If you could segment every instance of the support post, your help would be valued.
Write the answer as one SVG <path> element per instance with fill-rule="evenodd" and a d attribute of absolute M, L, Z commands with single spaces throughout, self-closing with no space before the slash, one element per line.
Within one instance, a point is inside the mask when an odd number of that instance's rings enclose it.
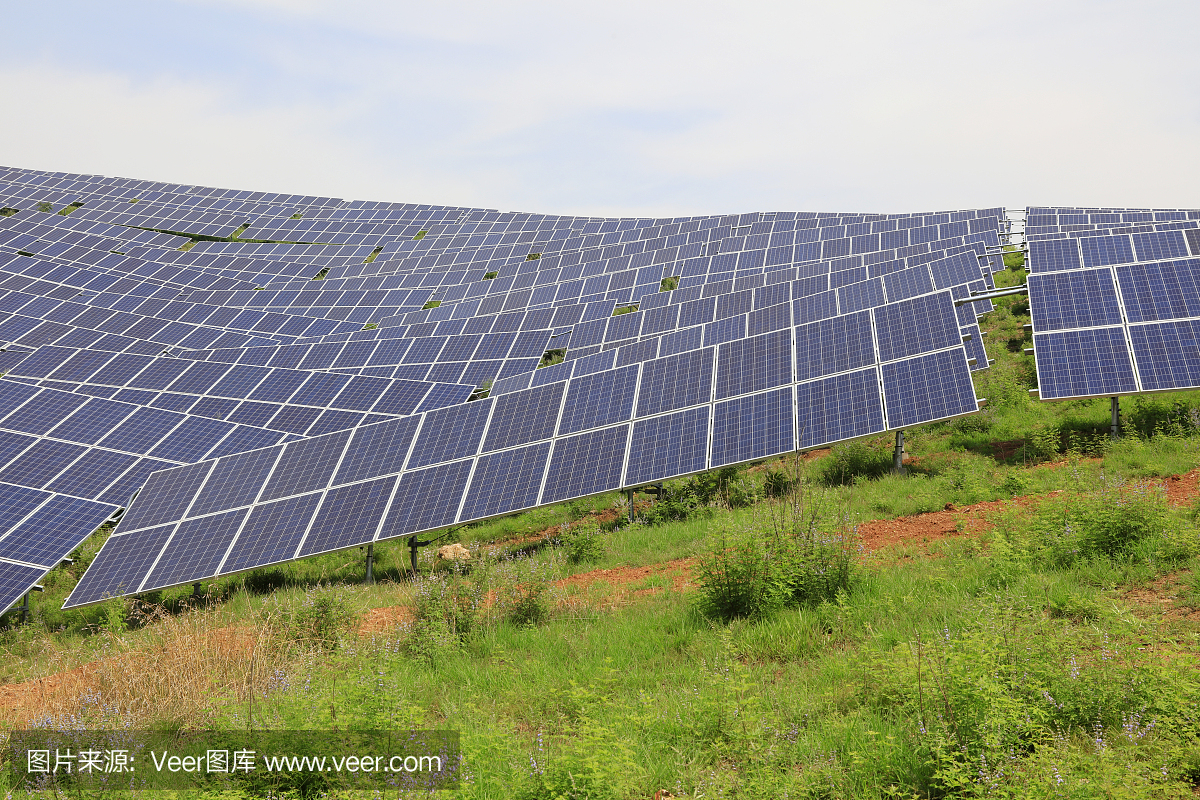
<path fill-rule="evenodd" d="M 1111 417 L 1110 438 L 1114 440 L 1118 439 L 1120 435 L 1119 422 L 1119 398 L 1115 396 L 1111 398 Z"/>
<path fill-rule="evenodd" d="M 195 602 L 199 603 L 202 598 L 201 582 L 196 582 L 193 586 L 193 592 L 192 597 Z"/>
<path fill-rule="evenodd" d="M 366 584 L 373 584 L 373 543 L 368 543 L 366 553 Z"/>
<path fill-rule="evenodd" d="M 418 550 L 420 544 L 415 536 L 409 537 L 408 542 L 410 550 L 410 560 L 412 575 L 415 581 L 417 574 L 417 564 Z"/>
<path fill-rule="evenodd" d="M 895 446 L 893 456 L 893 472 L 899 474 L 904 473 L 903 459 L 904 453 L 904 435 L 902 430 L 897 430 L 895 437 Z"/>
<path fill-rule="evenodd" d="M 22 608 L 22 625 L 28 624 L 30 613 L 30 593 L 28 592 L 24 595 L 24 600 Z"/>
<path fill-rule="evenodd" d="M 635 512 L 634 507 L 634 503 L 635 493 L 633 489 L 629 489 L 626 491 L 627 501 L 627 506 L 628 510 L 627 515 L 627 519 L 628 523 L 633 524 Z"/>

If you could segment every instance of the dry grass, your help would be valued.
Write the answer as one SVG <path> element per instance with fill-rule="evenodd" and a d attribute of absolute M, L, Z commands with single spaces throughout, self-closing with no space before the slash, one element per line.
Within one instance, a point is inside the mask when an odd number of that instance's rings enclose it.
<path fill-rule="evenodd" d="M 202 726 L 215 708 L 233 701 L 250 703 L 252 695 L 260 697 L 296 666 L 301 653 L 278 619 L 264 615 L 232 626 L 227 614 L 199 610 L 177 615 L 156 614 L 148 627 L 136 635 L 104 633 L 108 641 L 101 658 L 77 667 L 55 671 L 50 676 L 0 688 L 0 714 L 10 725 L 33 724 L 109 726 L 168 726 L 186 728 Z"/>

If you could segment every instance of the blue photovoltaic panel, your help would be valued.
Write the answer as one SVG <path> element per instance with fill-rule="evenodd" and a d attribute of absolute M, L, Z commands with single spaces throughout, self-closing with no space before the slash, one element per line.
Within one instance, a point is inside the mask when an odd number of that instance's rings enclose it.
<path fill-rule="evenodd" d="M 578 431 L 626 420 L 632 416 L 635 389 L 638 377 L 638 365 L 625 367 L 572 379 L 566 397 L 558 432 L 560 436 Z"/>
<path fill-rule="evenodd" d="M 41 488 L 82 455 L 87 449 L 83 446 L 43 439 L 37 442 L 0 472 L 0 482 L 17 484 L 37 488 Z"/>
<path fill-rule="evenodd" d="M 13 605 L 44 575 L 45 571 L 39 568 L 4 562 L 0 562 L 0 615 L 6 611 Z"/>
<path fill-rule="evenodd" d="M 1078 269 L 1082 264 L 1079 253 L 1078 241 L 1073 239 L 1033 241 L 1028 242 L 1029 251 L 1028 260 L 1031 273 L 1039 273 L 1052 271 Z"/>
<path fill-rule="evenodd" d="M 633 485 L 657 481 L 704 470 L 706 465 L 709 423 L 709 405 L 671 414 L 638 420 L 634 422 L 625 485 Z"/>
<path fill-rule="evenodd" d="M 472 460 L 464 460 L 404 474 L 400 479 L 394 499 L 378 536 L 380 540 L 402 536 L 448 525 L 457 520 L 458 502 L 448 502 L 448 498 L 460 498 L 465 488 L 472 464 Z"/>
<path fill-rule="evenodd" d="M 149 591 L 195 581 L 214 576 L 219 565 L 247 515 L 249 509 L 240 509 L 212 516 L 182 522 L 161 554 L 154 568 L 141 587 L 141 591 Z"/>
<path fill-rule="evenodd" d="M 978 406 L 964 349 L 954 349 L 882 365 L 883 388 L 889 428 L 895 429 L 977 411 Z"/>
<path fill-rule="evenodd" d="M 1034 339 L 1039 395 L 1043 400 L 1075 397 L 1104 396 L 1138 391 L 1123 329 L 1119 327 L 1034 334 Z"/>
<path fill-rule="evenodd" d="M 446 408 L 427 413 L 408 463 L 408 469 L 449 461 L 473 455 L 477 453 L 495 399 L 488 398 L 459 406 Z"/>
<path fill-rule="evenodd" d="M 0 558 L 41 565 L 49 569 L 58 564 L 114 514 L 115 508 L 110 505 L 77 498 L 60 496 L 53 497 L 35 511 L 0 541 Z"/>
<path fill-rule="evenodd" d="M 1081 238 L 1079 241 L 1083 259 L 1083 266 L 1088 268 L 1133 262 L 1135 260 L 1128 236 L 1099 236 Z"/>
<path fill-rule="evenodd" d="M 711 399 L 713 372 L 713 348 L 710 347 L 644 362 L 636 415 L 641 417 L 707 402 Z"/>
<path fill-rule="evenodd" d="M 550 449 L 550 442 L 542 442 L 531 446 L 485 455 L 479 459 L 465 498 L 462 514 L 462 519 L 477 519 L 531 507 L 536 505 Z"/>
<path fill-rule="evenodd" d="M 318 492 L 259 505 L 254 507 L 220 568 L 220 574 L 227 574 L 258 566 L 263 566 L 292 558 L 309 526 L 322 494 Z"/>
<path fill-rule="evenodd" d="M 0 427 L 7 430 L 38 435 L 43 435 L 58 425 L 89 399 L 83 396 L 62 392 L 45 391 L 0 421 Z"/>
<path fill-rule="evenodd" d="M 842 287 L 836 290 L 837 294 L 839 311 L 844 314 L 883 305 L 885 301 L 882 279 L 872 279 Z M 807 321 L 798 317 L 796 321 Z"/>
<path fill-rule="evenodd" d="M 350 429 L 319 437 L 288 443 L 258 501 L 265 502 L 286 496 L 305 493 L 326 485 L 337 467 L 351 435 Z"/>
<path fill-rule="evenodd" d="M 560 382 L 497 397 L 482 452 L 488 452 L 549 438 L 554 432 L 566 384 Z"/>
<path fill-rule="evenodd" d="M 140 407 L 111 433 L 99 442 L 102 447 L 133 452 L 147 452 L 187 418 L 183 415 L 145 407 Z"/>
<path fill-rule="evenodd" d="M 33 511 L 52 496 L 49 492 L 13 485 L 0 485 L 0 533 L 0 538 L 6 534 Z"/>
<path fill-rule="evenodd" d="M 630 425 L 622 425 L 561 439 L 555 441 L 541 502 L 550 503 L 569 497 L 579 497 L 611 490 L 620 486 Z"/>
<path fill-rule="evenodd" d="M 139 504 L 131 508 L 122 518 L 118 528 L 121 533 L 157 526 L 165 522 L 181 519 L 199 489 L 214 466 L 213 462 L 203 462 L 161 471 L 151 476 L 142 490 L 153 502 Z"/>
<path fill-rule="evenodd" d="M 864 311 L 798 326 L 795 330 L 796 380 L 803 381 L 817 377 L 851 370 L 875 363 L 875 355 L 871 324 L 870 312 Z"/>
<path fill-rule="evenodd" d="M 928 269 L 923 266 L 918 268 L 902 270 L 883 276 L 884 289 L 889 303 L 932 292 L 935 289 Z"/>
<path fill-rule="evenodd" d="M 420 421 L 420 417 L 410 417 L 361 427 L 356 430 L 334 480 L 337 484 L 354 482 L 379 475 L 399 472 L 403 465 L 415 432 Z"/>
<path fill-rule="evenodd" d="M 301 556 L 341 549 L 372 542 L 381 522 L 397 480 L 396 475 L 330 490 L 326 495 L 299 552 Z"/>
<path fill-rule="evenodd" d="M 1189 253 L 1181 231 L 1158 231 L 1131 235 L 1138 261 L 1145 261 L 1187 257 Z"/>
<path fill-rule="evenodd" d="M 129 418 L 138 410 L 137 406 L 108 402 L 101 398 L 91 400 L 49 433 L 53 437 L 86 444 L 94 444 L 102 439 L 121 423 Z"/>
<path fill-rule="evenodd" d="M 880 361 L 888 361 L 961 344 L 961 334 L 956 310 L 950 292 L 941 292 L 881 307 L 874 310 L 879 355 Z"/>
<path fill-rule="evenodd" d="M 101 601 L 107 598 L 135 592 L 175 526 L 171 524 L 139 532 L 135 535 L 113 535 L 107 540 L 87 571 L 65 602 L 64 607 L 68 607 Z"/>
<path fill-rule="evenodd" d="M 1129 329 L 1139 377 L 1143 391 L 1195 388 L 1200 385 L 1200 324 L 1195 321 L 1176 321 L 1146 325 L 1132 325 Z"/>
<path fill-rule="evenodd" d="M 1200 260 L 1195 259 L 1120 266 L 1115 269 L 1126 314 L 1130 323 L 1194 317 L 1200 317 Z"/>
<path fill-rule="evenodd" d="M 765 392 L 715 404 L 713 424 L 711 468 L 753 460 L 795 450 L 793 391 L 791 387 Z"/>
<path fill-rule="evenodd" d="M 792 382 L 792 350 L 791 329 L 739 340 L 721 345 L 718 351 L 716 400 L 759 391 Z"/>
<path fill-rule="evenodd" d="M 225 509 L 235 508 L 252 503 L 258 495 L 283 450 L 273 448 L 266 448 L 220 458 L 212 470 L 188 512 L 189 517 L 201 516 Z"/>
<path fill-rule="evenodd" d="M 1031 274 L 1028 280 L 1030 312 L 1035 332 L 1120 324 L 1122 319 L 1111 269 L 1098 269 L 1046 274 Z"/>
<path fill-rule="evenodd" d="M 796 387 L 798 416 L 797 425 L 800 448 L 812 447 L 881 432 L 885 429 L 878 374 L 873 368 L 800 384 Z"/>

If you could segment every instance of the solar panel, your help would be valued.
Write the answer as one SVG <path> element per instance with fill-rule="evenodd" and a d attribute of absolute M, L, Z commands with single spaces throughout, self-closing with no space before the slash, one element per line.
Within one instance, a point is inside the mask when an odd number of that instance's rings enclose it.
<path fill-rule="evenodd" d="M 1034 342 L 1039 394 L 1042 399 L 1062 399 L 1072 397 L 1107 396 L 1138 391 L 1123 327 L 1110 327 L 1034 334 Z"/>
<path fill-rule="evenodd" d="M 6 412 L 16 427 L 0 430 L 0 477 L 18 472 L 44 484 L 111 499 L 142 491 L 117 532 L 69 601 L 77 604 L 348 546 L 854 436 L 943 413 L 954 403 L 926 401 L 906 416 L 880 401 L 880 387 L 927 353 L 966 360 L 960 334 L 974 324 L 974 311 L 944 314 L 932 291 L 986 282 L 985 245 L 998 247 L 1001 209 L 918 215 L 751 214 L 669 221 L 527 217 L 473 209 L 351 204 L 313 198 L 317 216 L 246 206 L 197 207 L 197 196 L 240 203 L 248 195 L 174 188 L 139 205 L 88 201 L 85 212 L 53 219 L 27 239 L 4 238 L 12 222 L 0 220 L 0 259 L 15 241 L 39 254 L 12 267 L 13 284 L 0 274 L 0 305 L 24 316 L 0 320 L 0 337 L 89 348 L 62 362 L 49 351 L 22 357 L 31 378 L 68 391 L 20 399 Z M 252 230 L 345 246 L 212 242 L 178 252 L 180 239 L 120 228 L 121 223 L 190 231 L 223 231 L 240 214 L 261 214 Z M 140 244 L 136 254 L 90 264 L 89 248 L 133 250 L 127 244 L 77 247 L 58 236 L 77 229 Z M 1177 234 L 1125 240 L 1139 254 L 1180 254 Z M 98 350 L 158 355 L 155 344 L 177 345 L 170 359 L 112 359 Z M 534 370 L 548 346 L 567 350 L 563 365 Z M 259 425 L 313 438 L 283 446 Z M 522 244 L 487 244 L 470 236 L 523 235 Z M 492 398 L 465 403 L 473 389 L 491 383 Z M 614 305 L 642 303 L 635 313 L 612 316 Z M 678 277 L 679 290 L 658 292 L 663 277 Z M 902 314 L 886 304 L 910 297 L 915 304 Z M 312 275 L 327 266 L 325 281 L 294 280 Z M 272 284 L 257 292 L 245 280 Z"/>

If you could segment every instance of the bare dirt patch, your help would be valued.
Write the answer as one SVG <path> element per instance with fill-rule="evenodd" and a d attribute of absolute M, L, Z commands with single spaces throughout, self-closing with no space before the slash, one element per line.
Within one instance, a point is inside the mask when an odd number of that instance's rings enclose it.
<path fill-rule="evenodd" d="M 1183 601 L 1182 595 L 1185 589 L 1185 582 L 1191 573 L 1185 570 L 1161 576 L 1145 586 L 1132 588 L 1122 592 L 1123 599 L 1140 607 L 1160 612 L 1164 620 L 1187 620 L 1193 622 L 1200 622 L 1200 609 L 1191 606 Z"/>
<path fill-rule="evenodd" d="M 958 508 L 948 504 L 946 510 L 886 520 L 875 520 L 861 524 L 858 529 L 864 548 L 871 551 L 898 544 L 925 544 L 949 537 L 976 535 L 989 527 L 991 517 L 1004 506 L 1013 501 L 997 500 Z"/>

